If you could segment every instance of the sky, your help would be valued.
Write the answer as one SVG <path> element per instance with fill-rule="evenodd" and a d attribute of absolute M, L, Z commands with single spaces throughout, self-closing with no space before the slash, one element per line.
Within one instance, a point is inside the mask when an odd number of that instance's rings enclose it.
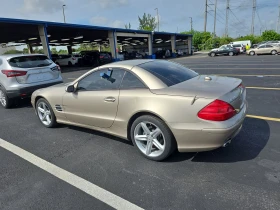
<path fill-rule="evenodd" d="M 0 17 L 50 21 L 59 22 L 63 22 L 62 5 L 66 4 L 65 8 L 66 22 L 73 23 L 90 25 L 107 26 L 120 28 L 124 28 L 124 25 L 130 23 L 133 29 L 138 29 L 139 24 L 138 20 L 138 16 L 142 16 L 145 12 L 157 17 L 155 8 L 158 8 L 159 13 L 160 31 L 175 32 L 189 31 L 191 27 L 190 24 L 190 17 L 192 17 L 194 30 L 203 31 L 204 27 L 204 20 L 205 0 L 78 0 L 2 0 L 0 11 Z M 229 23 L 229 35 L 235 37 L 251 33 L 252 14 L 253 0 L 230 0 Z M 280 0 L 257 0 L 257 10 L 255 18 L 255 33 L 260 35 L 260 30 L 271 29 L 275 30 L 279 11 Z M 217 27 L 216 34 L 221 35 L 225 34 L 226 0 L 217 0 Z M 208 7 L 207 30 L 213 33 L 214 13 L 214 4 L 216 0 L 208 0 Z"/>

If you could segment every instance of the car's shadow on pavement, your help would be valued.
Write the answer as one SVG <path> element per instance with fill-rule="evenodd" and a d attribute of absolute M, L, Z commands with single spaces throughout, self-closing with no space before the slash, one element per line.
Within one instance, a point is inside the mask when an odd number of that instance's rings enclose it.
<path fill-rule="evenodd" d="M 26 98 L 24 99 L 18 99 L 15 103 L 11 108 L 12 109 L 27 108 L 32 108 L 31 100 L 30 98 Z"/>
<path fill-rule="evenodd" d="M 243 161 L 251 160 L 257 157 L 262 150 L 263 150 L 267 143 L 269 139 L 270 135 L 270 128 L 268 123 L 264 120 L 257 119 L 251 118 L 246 118 L 244 122 L 243 127 L 240 133 L 234 138 L 232 142 L 228 147 L 224 148 L 220 148 L 212 151 L 196 153 L 176 153 L 166 160 L 168 162 L 179 162 L 191 159 L 191 161 L 196 162 L 204 162 L 227 163 Z"/>

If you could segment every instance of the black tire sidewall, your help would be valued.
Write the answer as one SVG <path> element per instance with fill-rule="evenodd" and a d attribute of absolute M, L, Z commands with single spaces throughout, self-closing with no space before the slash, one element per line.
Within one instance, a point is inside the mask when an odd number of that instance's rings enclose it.
<path fill-rule="evenodd" d="M 133 123 L 131 127 L 130 132 L 131 139 L 134 145 L 141 154 L 148 159 L 156 161 L 161 161 L 165 159 L 173 153 L 175 149 L 175 141 L 172 133 L 166 124 L 161 120 L 156 117 L 148 115 L 144 115 L 137 118 Z M 143 122 L 144 121 L 148 121 L 154 124 L 158 127 L 160 128 L 164 135 L 165 141 L 165 149 L 163 153 L 160 156 L 156 157 L 151 157 L 147 156 L 141 152 L 136 143 L 134 139 L 134 130 L 137 125 L 141 122 Z"/>
<path fill-rule="evenodd" d="M 39 120 L 42 124 L 43 125 L 48 128 L 52 128 L 56 126 L 57 125 L 56 118 L 56 117 L 51 106 L 47 100 L 43 98 L 42 98 L 38 100 L 36 104 L 36 113 L 38 117 Z M 38 105 L 41 101 L 42 102 L 46 103 L 51 113 L 51 123 L 48 125 L 46 125 L 40 120 L 38 112 Z"/>
<path fill-rule="evenodd" d="M 13 104 L 13 100 L 9 98 L 8 97 L 6 91 L 3 87 L 0 86 L 0 88 L 4 94 L 6 101 L 6 106 L 3 106 L 1 102 L 0 105 L 0 106 L 6 109 L 7 109 L 11 108 Z"/>

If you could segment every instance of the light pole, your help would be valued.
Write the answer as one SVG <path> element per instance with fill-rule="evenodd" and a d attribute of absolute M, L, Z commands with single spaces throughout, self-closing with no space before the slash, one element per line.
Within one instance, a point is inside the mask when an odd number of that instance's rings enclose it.
<path fill-rule="evenodd" d="M 158 8 L 155 8 L 156 11 L 157 9 L 157 20 L 158 30 L 159 32 L 159 19 Z"/>
<path fill-rule="evenodd" d="M 64 23 L 66 23 L 65 17 L 65 13 L 64 8 L 66 5 L 64 5 L 62 6 L 63 10 Z"/>
<path fill-rule="evenodd" d="M 193 24 L 192 17 L 188 17 L 190 18 L 191 30 L 192 32 L 193 30 Z"/>

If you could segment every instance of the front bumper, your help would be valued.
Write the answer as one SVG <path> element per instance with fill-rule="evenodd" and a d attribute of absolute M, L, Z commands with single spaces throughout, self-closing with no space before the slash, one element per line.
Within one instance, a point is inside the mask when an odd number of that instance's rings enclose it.
<path fill-rule="evenodd" d="M 43 88 L 49 87 L 58 84 L 63 83 L 63 81 L 58 81 L 56 82 L 49 83 L 33 86 L 20 88 L 15 90 L 8 90 L 6 91 L 8 98 L 26 98 L 31 97 L 32 93 L 37 90 Z"/>
<path fill-rule="evenodd" d="M 243 122 L 246 116 L 248 106 L 246 101 L 246 104 L 240 112 L 231 119 L 229 120 L 231 123 L 229 127 L 223 128 L 200 128 L 198 124 L 190 129 L 189 124 L 174 123 L 168 124 L 175 137 L 177 144 L 179 152 L 199 152 L 213 150 L 223 146 L 227 141 L 234 138 L 240 131 L 242 127 Z"/>

